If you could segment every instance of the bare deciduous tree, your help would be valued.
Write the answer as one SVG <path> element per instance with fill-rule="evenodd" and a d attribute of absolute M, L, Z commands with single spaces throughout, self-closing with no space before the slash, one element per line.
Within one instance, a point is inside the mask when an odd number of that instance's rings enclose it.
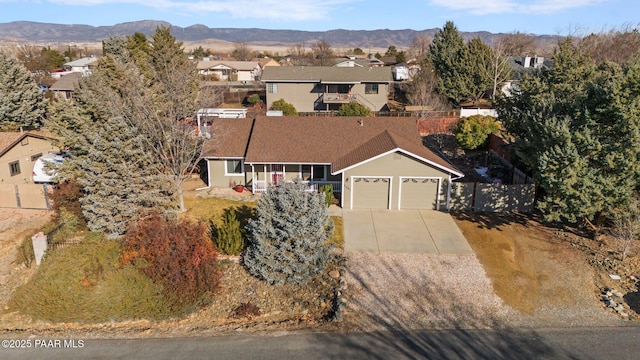
<path fill-rule="evenodd" d="M 637 199 L 631 200 L 631 202 L 629 211 L 622 211 L 614 218 L 612 223 L 611 234 L 617 242 L 618 248 L 622 261 L 625 261 L 638 238 L 640 234 L 640 203 Z"/>
<path fill-rule="evenodd" d="M 245 43 L 241 42 L 234 44 L 234 49 L 232 53 L 232 55 L 236 60 L 241 61 L 248 61 L 254 58 L 254 53 L 252 49 Z"/>
<path fill-rule="evenodd" d="M 501 37 L 500 41 L 502 44 L 503 51 L 505 54 L 517 56 L 527 54 L 532 54 L 536 53 L 537 49 L 536 39 L 535 35 L 531 34 L 527 34 L 517 31 L 512 33 L 504 35 Z"/>
<path fill-rule="evenodd" d="M 312 55 L 307 51 L 303 43 L 297 43 L 292 47 L 288 49 L 290 56 L 290 61 L 292 65 L 297 66 L 309 65 L 312 59 Z"/>
<path fill-rule="evenodd" d="M 428 54 L 429 48 L 432 38 L 425 34 L 417 34 L 413 39 L 409 49 L 409 55 L 419 61 L 425 58 Z"/>
<path fill-rule="evenodd" d="M 334 52 L 330 44 L 323 40 L 317 40 L 312 46 L 312 51 L 317 64 L 321 66 L 329 65 L 329 60 L 334 57 L 335 57 Z"/>

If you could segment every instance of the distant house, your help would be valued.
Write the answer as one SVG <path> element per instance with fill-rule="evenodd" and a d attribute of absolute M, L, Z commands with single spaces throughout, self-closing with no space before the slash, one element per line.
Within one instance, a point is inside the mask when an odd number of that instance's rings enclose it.
<path fill-rule="evenodd" d="M 216 75 L 220 81 L 255 81 L 259 78 L 262 71 L 260 64 L 256 61 L 198 61 L 197 65 L 198 73 L 204 75 Z"/>
<path fill-rule="evenodd" d="M 552 66 L 552 60 L 546 59 L 543 57 L 535 55 L 531 56 L 527 54 L 523 56 L 513 56 L 507 57 L 508 63 L 512 70 L 512 78 L 505 82 L 500 91 L 508 97 L 517 86 L 518 81 L 522 79 L 527 74 L 544 68 L 548 68 Z"/>
<path fill-rule="evenodd" d="M 270 66 L 281 66 L 281 64 L 274 59 L 270 58 L 261 58 L 257 60 L 262 70 L 263 68 Z"/>
<path fill-rule="evenodd" d="M 246 185 L 255 193 L 260 193 L 281 182 L 299 178 L 308 184 L 310 191 L 316 191 L 324 184 L 331 184 L 343 208 L 418 209 L 430 209 L 443 210 L 449 208 L 450 188 L 452 181 L 463 176 L 459 170 L 424 146 L 414 118 L 380 117 L 363 118 L 357 117 L 274 117 L 260 116 L 254 119 L 217 119 L 213 123 L 213 135 L 216 140 L 205 142 L 203 153 L 206 162 L 208 187 L 224 187 L 240 184 Z"/>
<path fill-rule="evenodd" d="M 97 65 L 98 58 L 94 56 L 91 56 L 68 62 L 63 65 L 66 71 L 78 73 L 89 74 L 93 68 Z"/>
<path fill-rule="evenodd" d="M 83 77 L 83 73 L 77 72 L 73 72 L 60 77 L 49 89 L 54 95 L 62 99 L 70 100 L 73 92 L 77 87 L 81 78 Z"/>
<path fill-rule="evenodd" d="M 32 174 L 33 166 L 36 160 L 45 154 L 58 152 L 60 149 L 53 145 L 55 138 L 40 132 L 0 132 L 0 183 L 20 184 L 27 183 L 32 183 Z"/>
<path fill-rule="evenodd" d="M 387 101 L 391 84 L 393 80 L 390 68 L 309 66 L 290 66 L 286 67 L 266 67 L 262 75 L 262 80 L 266 87 L 266 103 L 269 108 L 274 101 L 282 99 L 294 106 L 298 112 L 334 111 L 339 109 L 342 104 L 355 101 L 367 107 L 373 111 L 383 111 L 387 109 Z"/>

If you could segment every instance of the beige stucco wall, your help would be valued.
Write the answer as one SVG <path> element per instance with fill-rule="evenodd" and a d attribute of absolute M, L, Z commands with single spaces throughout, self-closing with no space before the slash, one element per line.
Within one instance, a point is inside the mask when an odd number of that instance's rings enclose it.
<path fill-rule="evenodd" d="M 324 93 L 324 87 L 315 83 L 277 83 L 277 93 L 274 94 L 267 91 L 266 96 L 267 106 L 270 108 L 273 102 L 282 99 L 294 106 L 298 112 L 315 112 L 315 101 Z M 389 84 L 379 84 L 378 94 L 365 94 L 365 84 L 357 84 L 352 87 L 351 94 L 357 95 L 360 103 L 368 107 L 373 111 L 381 111 L 386 104 L 389 91 Z M 332 104 L 337 108 L 342 104 Z M 325 108 L 318 110 L 327 110 Z"/>
<path fill-rule="evenodd" d="M 221 159 L 208 159 L 209 183 L 210 187 L 231 187 L 234 181 L 238 184 L 245 185 L 250 177 L 251 175 L 251 168 L 245 164 L 245 171 L 244 175 L 236 175 L 232 176 L 228 175 L 225 175 L 225 161 Z"/>
<path fill-rule="evenodd" d="M 29 141 L 25 144 L 19 143 L 6 153 L 0 159 L 0 183 L 22 184 L 29 183 L 33 183 L 32 176 L 33 166 L 35 162 L 31 157 L 38 154 L 44 155 L 50 153 L 59 152 L 58 148 L 54 146 L 48 141 L 28 136 L 24 139 Z M 9 164 L 15 161 L 19 161 L 21 174 L 11 176 L 10 168 Z"/>
<path fill-rule="evenodd" d="M 13 184 L 5 183 L 0 185 L 0 208 L 12 208 L 35 209 L 48 209 L 51 204 L 50 201 L 50 194 L 53 188 L 52 186 L 40 184 Z"/>
<path fill-rule="evenodd" d="M 398 205 L 400 182 L 400 177 L 412 176 L 417 177 L 432 177 L 440 179 L 440 210 L 444 210 L 446 207 L 447 186 L 449 174 L 425 163 L 421 162 L 401 153 L 398 152 L 386 155 L 346 171 L 344 175 L 342 207 L 346 209 L 351 208 L 351 180 L 353 176 L 370 176 L 391 177 L 391 209 L 397 209 Z"/>

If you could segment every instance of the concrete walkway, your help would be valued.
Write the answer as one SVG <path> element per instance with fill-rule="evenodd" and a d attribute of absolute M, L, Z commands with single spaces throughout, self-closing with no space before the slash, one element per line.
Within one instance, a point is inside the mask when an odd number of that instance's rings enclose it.
<path fill-rule="evenodd" d="M 460 254 L 473 254 L 472 250 L 462 233 L 448 213 L 431 210 L 394 210 L 360 209 L 358 210 L 343 210 L 345 245 L 345 252 L 402 253 Z"/>

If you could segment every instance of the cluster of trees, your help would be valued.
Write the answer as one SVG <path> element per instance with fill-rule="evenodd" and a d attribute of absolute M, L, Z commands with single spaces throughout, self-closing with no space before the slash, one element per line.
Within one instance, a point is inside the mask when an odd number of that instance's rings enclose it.
<path fill-rule="evenodd" d="M 418 81 L 412 92 L 418 94 L 417 98 L 422 98 L 425 87 L 435 90 L 438 95 L 448 99 L 451 104 L 458 105 L 468 100 L 472 100 L 474 105 L 488 93 L 493 96 L 505 81 L 509 80 L 512 72 L 507 59 L 498 47 L 491 48 L 478 37 L 466 43 L 452 22 L 447 22 L 443 28 L 435 34 L 422 65 L 422 73 L 417 76 Z M 435 76 L 428 75 L 432 70 Z M 431 94 L 430 98 L 438 97 Z M 429 84 L 425 86 L 425 82 Z"/>
<path fill-rule="evenodd" d="M 182 197 L 182 184 L 199 158 L 202 139 L 193 135 L 193 129 L 186 121 L 197 109 L 199 86 L 195 64 L 187 58 L 182 46 L 171 34 L 169 28 L 160 27 L 150 40 L 140 33 L 127 37 L 110 37 L 103 42 L 104 54 L 91 76 L 83 78 L 74 94 L 73 103 L 57 102 L 52 108 L 48 125 L 61 139 L 61 147 L 67 149 L 73 156 L 58 169 L 62 179 L 74 179 L 82 185 L 85 194 L 81 199 L 83 212 L 90 230 L 103 232 L 117 236 L 123 234 L 131 223 L 142 213 L 151 209 L 163 213 L 185 209 Z"/>
<path fill-rule="evenodd" d="M 584 221 L 597 229 L 608 220 L 631 217 L 637 214 L 638 177 L 640 170 L 640 65 L 637 58 L 632 57 L 621 63 L 595 59 L 589 56 L 589 48 L 583 48 L 580 41 L 569 38 L 559 43 L 553 55 L 553 66 L 527 75 L 519 83 L 512 96 L 501 98 L 497 104 L 497 110 L 507 132 L 516 140 L 514 144 L 518 157 L 526 167 L 534 173 L 536 179 L 545 192 L 544 198 L 538 203 L 548 220 L 575 222 Z"/>

